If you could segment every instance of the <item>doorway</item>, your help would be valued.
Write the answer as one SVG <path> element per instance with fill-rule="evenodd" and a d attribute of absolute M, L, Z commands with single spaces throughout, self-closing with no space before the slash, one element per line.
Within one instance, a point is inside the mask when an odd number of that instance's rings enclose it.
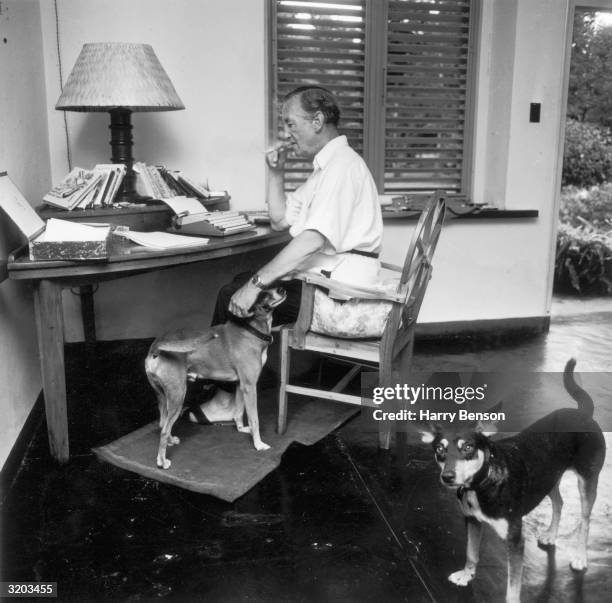
<path fill-rule="evenodd" d="M 577 6 L 574 12 L 570 60 L 558 231 L 553 292 L 555 298 L 554 309 L 566 309 L 576 306 L 586 311 L 586 300 L 594 307 L 610 302 L 612 294 L 612 11 Z"/>

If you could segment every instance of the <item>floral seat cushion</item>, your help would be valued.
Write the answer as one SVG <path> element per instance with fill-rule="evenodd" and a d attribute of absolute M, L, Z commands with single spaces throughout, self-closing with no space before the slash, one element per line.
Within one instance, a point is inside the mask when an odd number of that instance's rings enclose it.
<path fill-rule="evenodd" d="M 378 300 L 352 299 L 341 301 L 330 298 L 321 290 L 317 288 L 315 291 L 311 331 L 324 335 L 349 339 L 378 338 L 382 336 L 389 313 L 393 305 L 391 301 Z"/>

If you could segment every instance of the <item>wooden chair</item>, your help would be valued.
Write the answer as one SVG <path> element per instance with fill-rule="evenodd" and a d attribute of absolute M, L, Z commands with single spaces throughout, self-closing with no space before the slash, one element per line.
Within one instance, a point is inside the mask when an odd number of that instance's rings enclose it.
<path fill-rule="evenodd" d="M 288 394 L 297 394 L 340 402 L 361 405 L 362 397 L 343 393 L 344 389 L 363 367 L 373 367 L 378 369 L 380 386 L 385 387 L 402 381 L 402 377 L 410 371 L 417 318 L 432 270 L 432 259 L 442 227 L 445 209 L 445 195 L 437 191 L 427 201 L 412 237 L 403 267 L 382 263 L 382 270 L 400 275 L 397 287 L 390 292 L 379 287 L 368 288 L 351 285 L 314 274 L 302 274 L 303 285 L 300 312 L 295 324 L 284 326 L 280 331 L 280 373 L 278 431 L 283 434 L 286 428 Z M 315 333 L 311 329 L 316 288 L 322 288 L 354 298 L 385 301 L 391 306 L 382 335 L 375 339 L 349 339 Z M 289 384 L 291 350 L 306 350 L 348 361 L 352 369 L 330 390 Z M 382 448 L 389 449 L 391 441 L 391 423 L 381 425 L 379 443 Z"/>

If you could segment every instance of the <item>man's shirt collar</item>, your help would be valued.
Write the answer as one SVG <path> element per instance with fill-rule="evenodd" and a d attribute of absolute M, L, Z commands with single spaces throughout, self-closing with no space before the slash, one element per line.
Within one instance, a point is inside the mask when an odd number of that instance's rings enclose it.
<path fill-rule="evenodd" d="M 313 160 L 313 166 L 319 169 L 323 169 L 331 159 L 334 153 L 339 149 L 349 145 L 345 135 L 339 135 L 328 142 L 315 156 Z"/>

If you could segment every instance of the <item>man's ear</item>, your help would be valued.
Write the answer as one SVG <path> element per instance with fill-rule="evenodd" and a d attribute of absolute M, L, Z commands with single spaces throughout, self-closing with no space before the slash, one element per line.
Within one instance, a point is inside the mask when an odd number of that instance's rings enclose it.
<path fill-rule="evenodd" d="M 321 131 L 325 123 L 325 119 L 323 113 L 320 111 L 316 111 L 312 118 L 313 126 L 315 130 L 317 133 Z"/>

